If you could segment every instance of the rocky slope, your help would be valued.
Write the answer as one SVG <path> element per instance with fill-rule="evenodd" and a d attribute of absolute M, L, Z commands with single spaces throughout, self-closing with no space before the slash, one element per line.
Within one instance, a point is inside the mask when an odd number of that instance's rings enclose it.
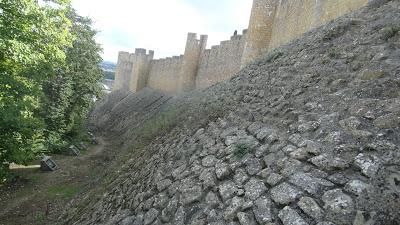
<path fill-rule="evenodd" d="M 185 104 L 191 109 L 178 113 L 182 119 L 161 136 L 154 139 L 124 165 L 119 176 L 108 186 L 108 190 L 98 199 L 61 217 L 65 224 L 93 224 L 144 225 L 154 224 L 269 225 L 309 225 L 355 224 L 384 225 L 399 224 L 400 218 L 400 134 L 400 1 L 377 1 L 369 6 L 308 33 L 301 38 L 268 54 L 265 58 L 246 67 L 231 80 L 206 89 L 168 100 L 151 115 L 156 116 L 159 110 L 166 111 Z M 95 110 L 91 122 L 94 127 L 124 140 L 125 147 L 132 145 L 132 139 L 140 138 L 137 121 L 146 121 L 148 108 L 139 108 L 125 99 L 121 93 L 115 93 Z M 139 101 L 157 95 L 151 89 L 137 94 L 128 94 L 129 98 Z M 202 116 L 215 113 L 219 118 Z"/>

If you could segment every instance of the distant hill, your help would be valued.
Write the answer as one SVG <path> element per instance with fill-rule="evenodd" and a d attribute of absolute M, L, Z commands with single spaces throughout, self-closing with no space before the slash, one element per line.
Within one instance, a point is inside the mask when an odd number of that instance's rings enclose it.
<path fill-rule="evenodd" d="M 111 62 L 107 61 L 103 61 L 101 64 L 101 66 L 104 71 L 108 71 L 115 72 L 116 67 L 116 63 Z"/>
<path fill-rule="evenodd" d="M 116 63 L 111 62 L 107 61 L 103 61 L 101 64 L 101 67 L 104 72 L 105 75 L 104 76 L 105 79 L 109 79 L 114 80 L 115 78 Z"/>

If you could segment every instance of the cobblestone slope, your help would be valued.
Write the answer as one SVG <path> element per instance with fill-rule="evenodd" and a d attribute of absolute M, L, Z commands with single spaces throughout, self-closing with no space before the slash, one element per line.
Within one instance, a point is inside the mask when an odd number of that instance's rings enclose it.
<path fill-rule="evenodd" d="M 335 225 L 389 225 L 400 224 L 400 135 L 400 1 L 376 1 L 368 7 L 334 21 L 269 54 L 263 59 L 248 66 L 231 80 L 198 92 L 179 97 L 180 101 L 190 102 L 193 107 L 207 108 L 207 102 L 219 103 L 225 113 L 219 118 L 195 130 L 180 125 L 171 133 L 155 140 L 145 150 L 151 154 L 139 155 L 126 165 L 127 171 L 114 181 L 102 198 L 88 207 L 77 221 L 67 220 L 66 224 L 153 225 L 160 224 L 225 225 Z M 97 125 L 99 129 L 121 131 L 121 137 L 135 126 L 127 125 L 124 119 L 132 115 L 130 111 L 124 110 L 112 113 L 122 119 L 110 124 L 109 119 L 99 115 L 119 102 L 116 98 L 99 108 Z M 133 104 L 126 109 L 136 110 Z"/>

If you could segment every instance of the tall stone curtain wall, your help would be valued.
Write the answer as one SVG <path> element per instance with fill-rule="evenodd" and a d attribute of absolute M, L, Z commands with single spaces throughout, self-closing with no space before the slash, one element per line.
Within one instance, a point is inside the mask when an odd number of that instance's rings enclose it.
<path fill-rule="evenodd" d="M 243 35 L 234 35 L 230 40 L 222 41 L 220 45 L 214 46 L 210 49 L 206 49 L 207 35 L 202 35 L 198 41 L 196 34 L 192 33 L 188 34 L 184 55 L 171 57 L 165 59 L 153 60 L 153 50 L 146 54 L 146 50 L 137 48 L 134 54 L 123 52 L 119 53 L 114 90 L 124 89 L 136 92 L 147 86 L 154 89 L 170 93 L 177 93 L 210 86 L 231 77 L 243 67 L 271 50 L 296 38 L 308 31 L 324 24 L 338 17 L 368 4 L 369 0 L 253 0 L 253 5 L 248 30 L 243 31 Z"/>
<path fill-rule="evenodd" d="M 175 56 L 171 58 L 161 59 L 157 60 L 153 60 L 151 63 L 148 81 L 147 87 L 148 86 L 156 90 L 162 90 L 166 92 L 174 92 L 179 89 L 180 75 L 183 59 L 183 55 L 179 56 Z"/>
<path fill-rule="evenodd" d="M 195 84 L 196 88 L 204 88 L 212 85 L 219 82 L 230 78 L 234 74 L 240 70 L 241 60 L 246 38 L 246 30 L 243 30 L 244 35 L 236 35 L 232 36 L 230 40 L 223 41 L 217 46 L 212 46 L 212 48 L 204 51 L 201 56 L 196 78 L 196 82 Z"/>
<path fill-rule="evenodd" d="M 276 8 L 275 18 L 272 29 L 272 37 L 268 49 L 271 50 L 296 38 L 302 34 L 312 29 L 320 26 L 347 13 L 357 9 L 367 4 L 369 0 L 280 0 L 276 0 L 277 7 Z"/>

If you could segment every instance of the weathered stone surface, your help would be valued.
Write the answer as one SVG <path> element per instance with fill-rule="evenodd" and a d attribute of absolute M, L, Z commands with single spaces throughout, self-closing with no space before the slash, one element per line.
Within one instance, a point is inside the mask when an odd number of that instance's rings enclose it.
<path fill-rule="evenodd" d="M 210 207 L 214 207 L 219 205 L 220 201 L 217 195 L 213 192 L 209 192 L 206 196 L 206 198 L 205 196 L 206 204 Z"/>
<path fill-rule="evenodd" d="M 266 197 L 261 197 L 254 202 L 253 212 L 255 216 L 256 220 L 259 224 L 264 224 L 268 222 L 272 222 L 272 213 L 271 211 L 272 203 L 270 199 Z"/>
<path fill-rule="evenodd" d="M 373 178 L 379 169 L 381 165 L 381 164 L 379 161 L 378 157 L 374 156 L 375 155 L 368 156 L 362 153 L 361 153 L 355 158 L 354 162 L 356 166 L 360 168 L 363 174 L 369 177 L 371 177 Z"/>
<path fill-rule="evenodd" d="M 225 163 L 217 163 L 215 167 L 215 171 L 217 178 L 221 180 L 225 178 L 230 175 L 231 172 L 229 166 Z"/>
<path fill-rule="evenodd" d="M 216 185 L 216 181 L 215 174 L 213 170 L 203 170 L 199 177 L 200 180 L 203 181 L 203 187 L 205 188 L 212 187 Z"/>
<path fill-rule="evenodd" d="M 139 215 L 137 215 L 135 221 L 134 220 L 133 225 L 143 225 L 144 220 L 144 216 L 141 214 Z"/>
<path fill-rule="evenodd" d="M 258 173 L 262 168 L 260 161 L 256 158 L 249 158 L 245 160 L 246 168 L 247 171 L 249 175 L 254 175 Z"/>
<path fill-rule="evenodd" d="M 191 187 L 185 188 L 182 190 L 182 196 L 181 200 L 184 205 L 189 204 L 196 201 L 200 200 L 200 199 L 203 193 L 202 190 L 203 189 L 199 186 L 195 186 Z"/>
<path fill-rule="evenodd" d="M 248 198 L 252 200 L 256 200 L 260 195 L 264 193 L 267 189 L 264 183 L 260 180 L 255 178 L 251 178 L 244 186 L 246 199 L 247 198 Z"/>
<path fill-rule="evenodd" d="M 281 182 L 283 180 L 283 176 L 282 176 L 279 174 L 275 173 L 271 173 L 268 177 L 266 181 L 269 185 L 274 186 Z"/>
<path fill-rule="evenodd" d="M 209 155 L 211 156 L 208 156 L 202 159 L 202 166 L 206 167 L 210 167 L 214 166 L 217 162 L 218 161 L 216 157 L 213 155 Z"/>
<path fill-rule="evenodd" d="M 326 210 L 327 216 L 331 220 L 336 223 L 341 224 L 347 224 L 352 222 L 352 219 L 354 211 L 354 205 L 353 201 L 351 197 L 343 193 L 341 189 L 333 189 L 335 190 L 326 191 L 322 197 L 322 199 L 324 203 L 324 209 Z"/>
<path fill-rule="evenodd" d="M 230 202 L 228 207 L 226 209 L 224 213 L 224 219 L 228 221 L 229 221 L 233 220 L 236 216 L 237 212 L 238 212 L 243 208 L 244 202 L 243 198 L 242 198 L 235 196 Z"/>
<path fill-rule="evenodd" d="M 120 224 L 123 225 L 129 225 L 133 224 L 136 218 L 135 216 L 131 216 L 129 217 L 128 217 L 122 220 Z"/>
<path fill-rule="evenodd" d="M 219 191 L 221 198 L 222 196 L 223 201 L 225 201 L 231 198 L 237 194 L 238 190 L 236 185 L 231 181 L 227 181 L 219 185 Z"/>
<path fill-rule="evenodd" d="M 254 219 L 253 215 L 250 213 L 240 212 L 237 214 L 238 220 L 239 218 L 240 225 L 257 225 L 257 224 Z"/>
<path fill-rule="evenodd" d="M 249 179 L 248 175 L 246 173 L 243 169 L 237 169 L 235 172 L 234 179 L 235 183 L 239 185 L 241 185 Z"/>
<path fill-rule="evenodd" d="M 324 216 L 323 210 L 321 209 L 314 199 L 313 199 L 309 197 L 303 197 L 299 200 L 298 205 L 302 211 L 308 215 L 313 218 L 317 221 L 321 220 Z"/>
<path fill-rule="evenodd" d="M 182 206 L 178 208 L 175 214 L 173 224 L 180 225 L 185 225 L 185 222 L 186 214 L 185 210 Z"/>
<path fill-rule="evenodd" d="M 289 180 L 289 182 L 295 185 L 300 187 L 305 191 L 306 191 L 311 194 L 315 194 L 319 193 L 325 189 L 334 186 L 334 184 L 326 180 L 312 176 L 311 174 L 303 173 L 299 173 L 292 175 Z"/>
<path fill-rule="evenodd" d="M 286 205 L 292 202 L 293 202 L 299 198 L 300 198 L 303 193 L 303 192 L 299 190 L 295 187 L 287 183 L 283 183 L 275 187 L 271 190 L 271 196 L 273 200 L 277 203 L 282 205 Z"/>
<path fill-rule="evenodd" d="M 352 180 L 346 184 L 345 189 L 348 192 L 350 192 L 357 195 L 365 194 L 369 191 L 370 187 L 371 186 L 362 181 L 358 180 Z"/>
<path fill-rule="evenodd" d="M 284 225 L 308 225 L 308 223 L 294 210 L 291 207 L 287 206 L 279 212 L 279 217 Z"/>
<path fill-rule="evenodd" d="M 146 213 L 144 217 L 144 225 L 147 225 L 152 223 L 157 217 L 159 213 L 159 211 L 153 208 L 152 208 L 147 212 Z"/>
<path fill-rule="evenodd" d="M 168 179 L 164 179 L 166 180 L 162 180 L 157 183 L 157 190 L 160 192 L 164 190 L 172 184 L 172 181 Z"/>
<path fill-rule="evenodd" d="M 161 219 L 163 222 L 167 222 L 171 221 L 174 216 L 178 206 L 178 200 L 174 198 L 172 199 L 171 199 L 166 207 L 166 208 L 163 209 L 161 213 Z"/>
<path fill-rule="evenodd" d="M 350 166 L 349 165 L 345 160 L 344 160 L 340 158 L 336 157 L 327 154 L 323 154 L 318 156 L 317 156 L 310 159 L 311 162 L 315 165 L 323 169 L 327 170 L 344 169 Z"/>

